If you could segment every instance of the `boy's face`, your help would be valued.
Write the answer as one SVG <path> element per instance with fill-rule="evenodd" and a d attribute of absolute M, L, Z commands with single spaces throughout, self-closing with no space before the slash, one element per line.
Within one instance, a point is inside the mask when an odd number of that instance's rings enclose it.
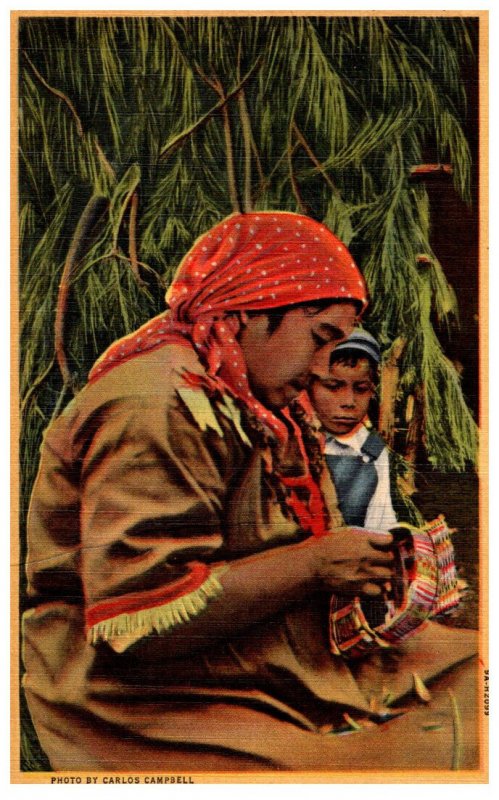
<path fill-rule="evenodd" d="M 372 380 L 370 362 L 366 359 L 360 357 L 354 367 L 341 362 L 336 362 L 331 366 L 328 377 L 323 379 L 314 379 L 308 391 L 317 414 L 324 428 L 335 435 L 346 435 L 352 432 L 367 414 L 369 403 L 374 394 L 374 386 Z"/>

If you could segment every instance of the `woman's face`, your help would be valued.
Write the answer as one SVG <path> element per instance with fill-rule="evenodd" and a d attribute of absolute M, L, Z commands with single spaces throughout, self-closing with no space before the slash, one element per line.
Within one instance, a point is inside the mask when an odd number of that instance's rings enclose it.
<path fill-rule="evenodd" d="M 369 404 L 374 394 L 374 386 L 372 382 L 370 362 L 364 358 L 360 358 L 353 366 L 340 361 L 334 362 L 330 369 L 328 377 L 322 379 L 316 378 L 307 389 L 317 414 L 324 428 L 335 435 L 346 435 L 352 432 L 367 415 Z"/>
<path fill-rule="evenodd" d="M 313 306 L 294 308 L 285 314 L 278 328 L 270 334 L 268 330 L 269 322 L 267 315 L 257 315 L 248 319 L 241 333 L 240 342 L 245 357 L 251 389 L 257 398 L 265 405 L 271 408 L 280 408 L 285 406 L 292 400 L 307 386 L 312 362 L 319 351 L 333 341 L 340 341 L 348 337 L 353 329 L 357 312 L 356 307 L 353 303 L 334 303 L 322 311 L 314 311 Z"/>

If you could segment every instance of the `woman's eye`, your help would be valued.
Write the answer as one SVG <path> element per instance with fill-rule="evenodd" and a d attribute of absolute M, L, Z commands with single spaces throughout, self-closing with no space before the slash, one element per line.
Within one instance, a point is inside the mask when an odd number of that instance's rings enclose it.
<path fill-rule="evenodd" d="M 327 383 L 323 382 L 322 381 L 322 386 L 327 390 L 333 392 L 335 392 L 342 388 L 341 384 L 339 384 L 328 382 Z"/>
<path fill-rule="evenodd" d="M 330 342 L 329 341 L 329 340 L 321 336 L 317 333 L 314 331 L 312 331 L 312 337 L 316 346 L 318 349 L 323 347 Z"/>

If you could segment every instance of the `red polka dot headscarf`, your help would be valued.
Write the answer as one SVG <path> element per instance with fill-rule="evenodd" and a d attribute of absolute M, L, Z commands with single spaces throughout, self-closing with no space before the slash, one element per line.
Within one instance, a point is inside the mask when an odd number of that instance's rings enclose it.
<path fill-rule="evenodd" d="M 285 426 L 253 397 L 248 381 L 243 354 L 237 339 L 241 323 L 235 311 L 255 311 L 326 299 L 357 302 L 361 312 L 367 304 L 367 292 L 364 280 L 346 246 L 322 224 L 304 216 L 286 212 L 261 212 L 246 214 L 235 214 L 227 218 L 199 238 L 181 262 L 166 297 L 170 310 L 152 320 L 137 331 L 112 345 L 93 367 L 88 380 L 95 381 L 119 363 L 173 341 L 193 344 L 206 366 L 208 376 L 247 405 L 254 414 L 281 439 L 286 437 Z"/>
<path fill-rule="evenodd" d="M 296 303 L 330 298 L 357 301 L 364 307 L 367 301 L 365 283 L 346 246 L 323 225 L 307 217 L 291 213 L 274 212 L 230 216 L 199 239 L 183 259 L 167 295 L 167 301 L 179 321 L 194 322 L 202 316 L 216 316 L 231 310 L 263 310 Z"/>

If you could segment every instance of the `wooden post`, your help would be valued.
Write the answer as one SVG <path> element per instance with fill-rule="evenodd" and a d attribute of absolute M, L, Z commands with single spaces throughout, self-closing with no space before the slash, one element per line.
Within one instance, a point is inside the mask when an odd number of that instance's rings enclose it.
<path fill-rule="evenodd" d="M 380 400 L 379 421 L 378 425 L 381 436 L 384 438 L 389 447 L 393 448 L 395 431 L 395 411 L 399 377 L 399 362 L 406 344 L 406 340 L 402 337 L 399 337 L 393 342 L 387 357 L 381 367 L 380 390 Z"/>
<path fill-rule="evenodd" d="M 453 173 L 453 169 L 452 165 L 443 163 L 428 163 L 416 165 L 410 168 L 409 179 L 414 181 L 423 180 L 428 180 L 436 177 L 445 176 L 451 176 Z"/>
<path fill-rule="evenodd" d="M 422 441 L 423 431 L 425 402 L 424 399 L 424 390 L 422 384 L 415 387 L 414 394 L 409 397 L 406 412 L 406 419 L 408 423 L 408 428 L 405 452 L 404 457 L 409 466 L 409 470 L 405 480 L 406 488 L 410 494 L 414 493 L 416 489 L 415 482 L 415 467 L 419 445 Z"/>

